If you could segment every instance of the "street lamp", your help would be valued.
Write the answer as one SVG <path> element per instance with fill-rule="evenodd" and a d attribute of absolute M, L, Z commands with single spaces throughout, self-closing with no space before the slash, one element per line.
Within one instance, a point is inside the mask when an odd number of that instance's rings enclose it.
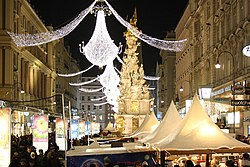
<path fill-rule="evenodd" d="M 183 85 L 182 87 L 182 83 L 187 82 L 189 83 L 189 88 L 190 92 L 188 93 L 191 93 L 191 88 L 190 83 L 191 85 L 190 80 L 181 80 L 181 86 L 179 90 L 181 92 L 185 91 L 184 90 Z"/>
<path fill-rule="evenodd" d="M 184 92 L 182 91 L 184 90 L 182 86 L 180 88 L 180 92 Z"/>
<path fill-rule="evenodd" d="M 232 59 L 233 73 L 232 75 L 233 79 L 233 86 L 231 90 L 232 90 L 232 94 L 233 98 L 232 100 L 234 103 L 235 99 L 235 90 L 234 92 L 235 86 L 235 60 L 234 56 L 231 52 L 227 51 L 222 51 L 217 57 L 217 59 L 216 57 L 217 63 L 215 64 L 215 68 L 221 68 L 221 64 L 219 63 L 219 59 L 222 54 L 225 53 L 229 54 L 230 55 Z M 233 118 L 234 116 L 233 120 L 234 118 L 233 123 L 233 133 L 237 132 L 236 131 L 235 120 L 235 115 L 236 107 L 232 102 L 231 105 L 233 105 Z"/>

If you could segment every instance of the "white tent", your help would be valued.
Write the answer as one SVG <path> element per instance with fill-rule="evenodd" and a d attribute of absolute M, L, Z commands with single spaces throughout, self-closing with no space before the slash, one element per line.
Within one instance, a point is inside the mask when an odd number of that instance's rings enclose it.
<path fill-rule="evenodd" d="M 149 114 L 151 115 L 148 114 L 145 118 L 141 125 L 130 137 L 138 137 L 138 139 L 141 139 L 148 135 L 148 134 L 153 132 L 158 126 L 160 124 L 155 115 L 153 111 Z"/>
<path fill-rule="evenodd" d="M 111 122 L 110 121 L 104 130 L 102 131 L 107 132 L 109 131 L 112 132 L 116 131 L 116 130 L 113 126 Z"/>
<path fill-rule="evenodd" d="M 154 145 L 161 150 L 174 151 L 178 151 L 179 150 L 187 152 L 189 151 L 193 152 L 199 150 L 203 152 L 220 152 L 217 150 L 222 150 L 227 152 L 234 149 L 250 149 L 250 146 L 235 139 L 228 134 L 224 133 L 216 124 L 214 124 L 201 105 L 199 101 L 198 95 L 194 95 L 193 102 L 190 109 L 187 114 L 181 122 L 177 128 L 173 129 L 173 131 L 167 136 L 156 144 Z"/>
<path fill-rule="evenodd" d="M 179 114 L 173 101 L 172 101 L 166 113 L 166 114 L 160 124 L 157 128 L 156 130 L 149 134 L 147 136 L 140 140 L 140 142 L 144 143 L 148 143 L 152 144 L 156 142 L 161 140 L 167 136 L 172 130 L 174 128 L 178 125 L 181 120 L 181 118 Z"/>

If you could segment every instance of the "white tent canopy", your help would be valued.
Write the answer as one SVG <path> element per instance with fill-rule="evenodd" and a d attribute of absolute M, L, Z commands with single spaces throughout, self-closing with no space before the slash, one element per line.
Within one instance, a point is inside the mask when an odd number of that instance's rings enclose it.
<path fill-rule="evenodd" d="M 172 101 L 166 113 L 166 114 L 160 124 L 157 128 L 156 130 L 149 134 L 144 138 L 139 141 L 143 143 L 148 143 L 152 144 L 163 139 L 164 138 L 178 125 L 181 120 L 181 118 L 179 114 L 173 101 Z"/>
<path fill-rule="evenodd" d="M 104 130 L 102 131 L 107 132 L 109 131 L 112 132 L 116 131 L 116 130 L 113 126 L 111 122 L 110 121 Z"/>
<path fill-rule="evenodd" d="M 148 134 L 153 132 L 158 126 L 160 124 L 155 115 L 153 111 L 151 111 L 150 115 L 148 114 L 145 118 L 141 125 L 131 136 L 132 137 L 138 137 L 139 139 L 143 138 L 148 135 Z"/>
<path fill-rule="evenodd" d="M 177 150 L 214 150 L 224 148 L 230 149 L 237 148 L 246 148 L 250 149 L 250 146 L 235 139 L 228 134 L 224 133 L 209 117 L 201 105 L 199 101 L 198 95 L 194 95 L 193 102 L 190 109 L 187 114 L 178 126 L 167 136 L 156 144 L 154 145 L 158 148 L 162 150 L 168 150 L 166 151 Z"/>

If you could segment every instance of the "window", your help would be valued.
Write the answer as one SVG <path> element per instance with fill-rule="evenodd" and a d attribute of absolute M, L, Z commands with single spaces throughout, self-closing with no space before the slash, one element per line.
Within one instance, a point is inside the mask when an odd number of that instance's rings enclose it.
<path fill-rule="evenodd" d="M 82 96 L 81 100 L 84 101 L 85 100 L 85 96 Z"/>
<path fill-rule="evenodd" d="M 83 104 L 82 106 L 82 110 L 85 110 L 85 106 Z"/>
<path fill-rule="evenodd" d="M 88 107 L 88 111 L 92 109 L 91 108 L 89 104 Z"/>

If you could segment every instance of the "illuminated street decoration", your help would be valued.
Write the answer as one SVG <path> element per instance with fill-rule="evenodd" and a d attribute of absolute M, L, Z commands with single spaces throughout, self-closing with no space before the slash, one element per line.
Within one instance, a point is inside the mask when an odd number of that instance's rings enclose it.
<path fill-rule="evenodd" d="M 98 0 L 95 0 L 89 7 L 81 12 L 75 19 L 65 26 L 59 29 L 54 31 L 38 33 L 34 34 L 18 34 L 10 32 L 7 33 L 11 36 L 11 37 L 16 45 L 20 47 L 33 46 L 44 44 L 58 39 L 62 38 L 67 35 L 74 30 L 85 17 L 92 9 L 97 1 Z"/>
<path fill-rule="evenodd" d="M 79 46 L 79 51 L 87 57 L 88 61 L 92 63 L 92 66 L 85 70 L 71 74 L 58 74 L 58 76 L 65 77 L 70 77 L 79 75 L 91 69 L 95 65 L 101 67 L 106 66 L 104 73 L 90 81 L 79 83 L 70 83 L 71 86 L 82 86 L 99 80 L 103 87 L 99 89 L 87 89 L 81 88 L 80 91 L 91 92 L 95 92 L 103 89 L 103 91 L 107 98 L 107 102 L 113 106 L 115 111 L 118 111 L 118 102 L 117 100 L 120 95 L 120 90 L 122 90 L 123 96 L 130 94 L 131 98 L 135 100 L 147 99 L 149 101 L 148 85 L 146 85 L 144 79 L 153 80 L 158 80 L 159 78 L 144 76 L 143 66 L 138 67 L 137 62 L 124 62 L 118 55 L 121 51 L 121 44 L 118 46 L 115 45 L 108 32 L 105 20 L 105 14 L 110 15 L 112 12 L 117 20 L 128 29 L 131 34 L 152 46 L 160 49 L 172 51 L 181 51 L 185 45 L 186 39 L 178 41 L 167 41 L 154 38 L 142 33 L 136 26 L 125 21 L 112 7 L 106 0 L 102 0 L 107 6 L 100 5 L 102 6 L 94 5 L 101 0 L 95 0 L 88 8 L 84 10 L 70 23 L 60 29 L 49 32 L 43 32 L 35 34 L 17 34 L 10 32 L 8 32 L 11 37 L 18 47 L 22 47 L 40 45 L 62 38 L 72 32 L 85 17 L 89 12 L 93 13 L 97 16 L 95 28 L 91 38 L 86 45 L 82 42 Z M 119 89 L 120 78 L 117 71 L 120 75 L 120 71 L 114 68 L 113 63 L 115 57 L 121 63 L 123 64 L 123 70 L 132 68 L 130 84 L 127 78 L 122 79 L 127 81 L 120 85 L 124 87 L 131 85 L 130 92 L 126 92 L 124 88 Z M 125 53 L 131 61 L 138 60 L 135 58 L 137 55 L 136 50 L 130 50 L 126 49 Z"/>
<path fill-rule="evenodd" d="M 95 66 L 93 65 L 90 66 L 90 67 L 86 69 L 79 72 L 68 74 L 57 74 L 58 76 L 63 77 L 73 77 L 79 75 L 88 71 Z"/>
<path fill-rule="evenodd" d="M 80 52 L 84 54 L 86 57 L 91 63 L 100 67 L 104 66 L 115 59 L 119 53 L 120 48 L 116 46 L 108 33 L 105 21 L 105 14 L 103 10 L 99 10 L 97 13 L 97 17 L 96 24 L 93 35 L 92 36 L 88 43 L 84 47 L 84 42 L 82 42 L 82 46 L 80 43 Z"/>
<path fill-rule="evenodd" d="M 72 86 L 81 86 L 89 84 L 94 82 L 98 80 L 100 78 L 98 77 L 95 78 L 89 81 L 78 83 L 68 83 Z"/>
<path fill-rule="evenodd" d="M 16 45 L 20 47 L 31 46 L 39 45 L 53 41 L 61 38 L 67 35 L 75 29 L 78 25 L 85 17 L 88 13 L 94 9 L 94 5 L 100 0 L 95 0 L 88 8 L 84 10 L 71 22 L 65 26 L 57 30 L 49 32 L 45 32 L 34 34 L 18 34 L 10 32 L 8 32 L 11 37 L 16 44 Z M 185 39 L 177 41 L 170 41 L 162 40 L 148 36 L 148 35 L 144 34 L 135 27 L 130 24 L 121 17 L 112 7 L 107 1 L 108 0 L 103 0 L 116 18 L 120 23 L 128 29 L 138 38 L 150 45 L 157 48 L 165 50 L 174 51 L 179 51 L 183 50 L 184 47 L 187 40 Z M 118 56 L 116 55 L 110 55 L 113 56 Z"/>
<path fill-rule="evenodd" d="M 96 89 L 94 89 L 80 88 L 79 90 L 83 92 L 91 93 L 95 92 L 99 92 L 99 91 L 103 90 L 103 87 L 100 88 Z"/>
<path fill-rule="evenodd" d="M 119 22 L 129 30 L 138 38 L 150 45 L 157 48 L 165 50 L 174 51 L 179 51 L 183 50 L 183 49 L 185 45 L 186 39 L 177 41 L 169 41 L 157 39 L 149 36 L 145 34 L 144 34 L 135 27 L 133 26 L 122 18 L 112 7 L 107 1 L 108 0 L 104 0 L 104 1 L 112 12 L 113 14 Z"/>
<path fill-rule="evenodd" d="M 113 65 L 113 61 L 112 63 L 109 63 L 106 67 L 103 73 L 103 74 L 100 75 L 99 80 L 102 86 L 108 88 L 117 87 L 119 85 L 120 79 L 120 78 L 116 72 Z"/>

